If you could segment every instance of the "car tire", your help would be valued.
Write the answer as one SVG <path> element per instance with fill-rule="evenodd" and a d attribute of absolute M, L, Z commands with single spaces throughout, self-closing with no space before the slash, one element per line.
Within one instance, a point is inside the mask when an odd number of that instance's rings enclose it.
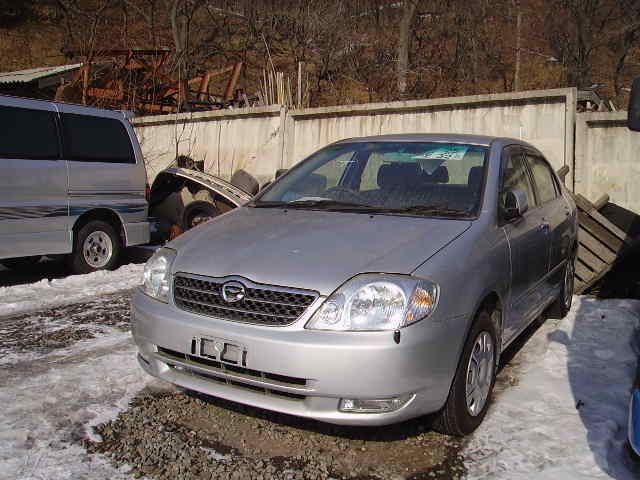
<path fill-rule="evenodd" d="M 84 274 L 99 270 L 113 270 L 118 264 L 122 247 L 120 237 L 112 225 L 102 220 L 92 220 L 87 223 L 78 230 L 74 236 L 74 246 L 73 251 L 69 258 L 69 265 L 74 274 Z"/>
<path fill-rule="evenodd" d="M 188 204 L 185 209 L 182 216 L 181 226 L 184 231 L 186 231 L 194 227 L 194 220 L 198 217 L 205 218 L 204 222 L 216 216 L 220 213 L 214 204 L 206 201 L 200 201 L 196 200 Z"/>
<path fill-rule="evenodd" d="M 444 434 L 456 436 L 464 436 L 473 432 L 481 423 L 488 409 L 495 381 L 498 357 L 498 344 L 494 325 L 490 312 L 483 310 L 477 314 L 468 336 L 455 374 L 445 406 L 437 413 L 433 423 L 433 429 Z"/>
<path fill-rule="evenodd" d="M 551 318 L 564 319 L 570 310 L 572 305 L 572 301 L 575 282 L 575 257 L 573 256 L 567 260 L 563 273 L 563 277 L 562 288 L 558 296 L 548 309 L 547 313 L 547 317 Z"/>
<path fill-rule="evenodd" d="M 31 256 L 27 257 L 23 257 L 7 259 L 0 260 L 0 264 L 12 270 L 17 271 L 28 269 L 33 267 L 39 262 L 42 257 L 40 256 Z"/>

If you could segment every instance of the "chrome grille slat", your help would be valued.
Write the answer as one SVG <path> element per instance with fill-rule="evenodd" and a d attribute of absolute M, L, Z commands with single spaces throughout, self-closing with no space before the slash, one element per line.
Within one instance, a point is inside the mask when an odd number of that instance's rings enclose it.
<path fill-rule="evenodd" d="M 288 318 L 294 320 L 299 316 L 293 316 L 279 315 L 259 312 L 250 310 L 238 309 L 230 307 L 217 305 L 214 307 L 216 308 L 233 312 L 237 312 L 246 313 L 251 315 L 255 315 L 276 317 Z M 183 302 L 196 304 L 208 307 L 212 305 L 207 303 L 193 300 L 176 295 L 176 299 L 183 301 Z"/>
<path fill-rule="evenodd" d="M 173 289 L 174 301 L 177 307 L 189 311 L 226 320 L 268 326 L 284 326 L 295 322 L 318 297 L 317 292 L 290 288 L 257 284 L 239 277 L 232 277 L 216 278 L 190 274 L 178 273 L 174 278 Z M 223 298 L 222 289 L 224 283 L 231 280 L 241 283 L 245 289 L 245 296 L 239 300 L 232 302 L 228 302 Z"/>

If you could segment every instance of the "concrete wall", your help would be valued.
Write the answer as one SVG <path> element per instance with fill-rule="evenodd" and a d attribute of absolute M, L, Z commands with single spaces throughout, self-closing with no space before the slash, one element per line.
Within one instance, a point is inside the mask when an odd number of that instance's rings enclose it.
<path fill-rule="evenodd" d="M 291 166 L 322 146 L 337 140 L 355 136 L 395 133 L 422 133 L 437 132 L 470 133 L 512 137 L 527 140 L 539 148 L 557 169 L 566 164 L 573 168 L 573 127 L 575 123 L 576 89 L 562 89 L 401 102 L 379 103 L 350 106 L 294 110 L 286 111 L 277 107 L 231 111 L 206 112 L 137 118 L 134 121 L 148 165 L 150 179 L 173 161 L 178 154 L 188 155 L 195 159 L 204 159 L 207 171 L 227 179 L 237 168 L 243 168 L 256 176 L 261 183 L 272 179 L 276 169 Z M 572 172 L 566 182 L 572 186 Z"/>
<path fill-rule="evenodd" d="M 626 111 L 619 112 L 581 113 L 577 115 L 576 132 L 575 191 L 594 201 L 603 194 L 609 194 L 611 201 L 640 214 L 640 164 L 638 158 L 640 151 L 640 132 L 632 132 L 626 128 Z"/>
<path fill-rule="evenodd" d="M 263 108 L 208 112 L 188 113 L 135 118 L 133 122 L 146 160 L 149 179 L 152 180 L 158 172 L 170 165 L 178 155 L 187 155 L 196 160 L 204 160 L 206 172 L 228 179 L 236 170 L 242 168 L 256 176 L 262 183 L 273 177 L 275 165 L 279 163 L 283 148 L 283 120 L 280 107 Z"/>

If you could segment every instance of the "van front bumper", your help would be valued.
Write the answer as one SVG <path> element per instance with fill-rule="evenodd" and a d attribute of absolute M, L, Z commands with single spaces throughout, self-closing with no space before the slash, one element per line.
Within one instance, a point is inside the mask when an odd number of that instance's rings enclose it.
<path fill-rule="evenodd" d="M 410 327 L 402 329 L 399 344 L 395 341 L 393 332 L 327 332 L 306 330 L 302 321 L 287 327 L 266 327 L 233 322 L 183 311 L 172 304 L 162 303 L 138 291 L 132 301 L 132 326 L 134 339 L 139 349 L 139 363 L 147 373 L 186 388 L 247 405 L 337 424 L 354 425 L 386 425 L 437 411 L 444 405 L 456 367 L 466 322 L 462 317 L 441 321 L 426 319 Z M 387 399 L 399 397 L 409 400 L 396 410 L 382 413 L 350 413 L 339 410 L 340 399 Z M 237 345 L 242 350 L 241 363 L 232 365 L 212 356 L 202 357 L 200 347 L 201 338 L 213 343 Z"/>

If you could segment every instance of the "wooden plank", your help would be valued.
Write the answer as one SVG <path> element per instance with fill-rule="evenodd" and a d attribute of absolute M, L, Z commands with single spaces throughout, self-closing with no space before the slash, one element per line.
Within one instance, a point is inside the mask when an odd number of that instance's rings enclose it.
<path fill-rule="evenodd" d="M 608 265 L 597 257 L 592 253 L 581 245 L 579 245 L 578 250 L 578 258 L 586 265 L 595 272 L 599 272 L 605 269 Z"/>
<path fill-rule="evenodd" d="M 632 243 L 630 238 L 625 233 L 596 210 L 595 206 L 585 199 L 582 195 L 579 194 L 574 197 L 578 207 L 618 238 L 628 244 Z"/>
<path fill-rule="evenodd" d="M 616 252 L 608 248 L 606 244 L 597 239 L 586 230 L 582 228 L 579 228 L 578 235 L 578 242 L 585 247 L 606 263 L 614 263 L 617 257 Z"/>
<path fill-rule="evenodd" d="M 576 280 L 574 284 L 574 293 L 576 294 L 580 294 L 589 286 L 583 282 L 582 282 L 577 279 Z"/>
<path fill-rule="evenodd" d="M 583 282 L 587 283 L 593 278 L 597 275 L 590 269 L 581 261 L 578 259 L 575 264 L 575 273 L 577 278 Z"/>
<path fill-rule="evenodd" d="M 580 228 L 586 230 L 601 242 L 607 245 L 607 247 L 616 253 L 620 253 L 625 246 L 625 243 L 597 222 L 582 211 L 578 211 L 578 219 Z"/>

